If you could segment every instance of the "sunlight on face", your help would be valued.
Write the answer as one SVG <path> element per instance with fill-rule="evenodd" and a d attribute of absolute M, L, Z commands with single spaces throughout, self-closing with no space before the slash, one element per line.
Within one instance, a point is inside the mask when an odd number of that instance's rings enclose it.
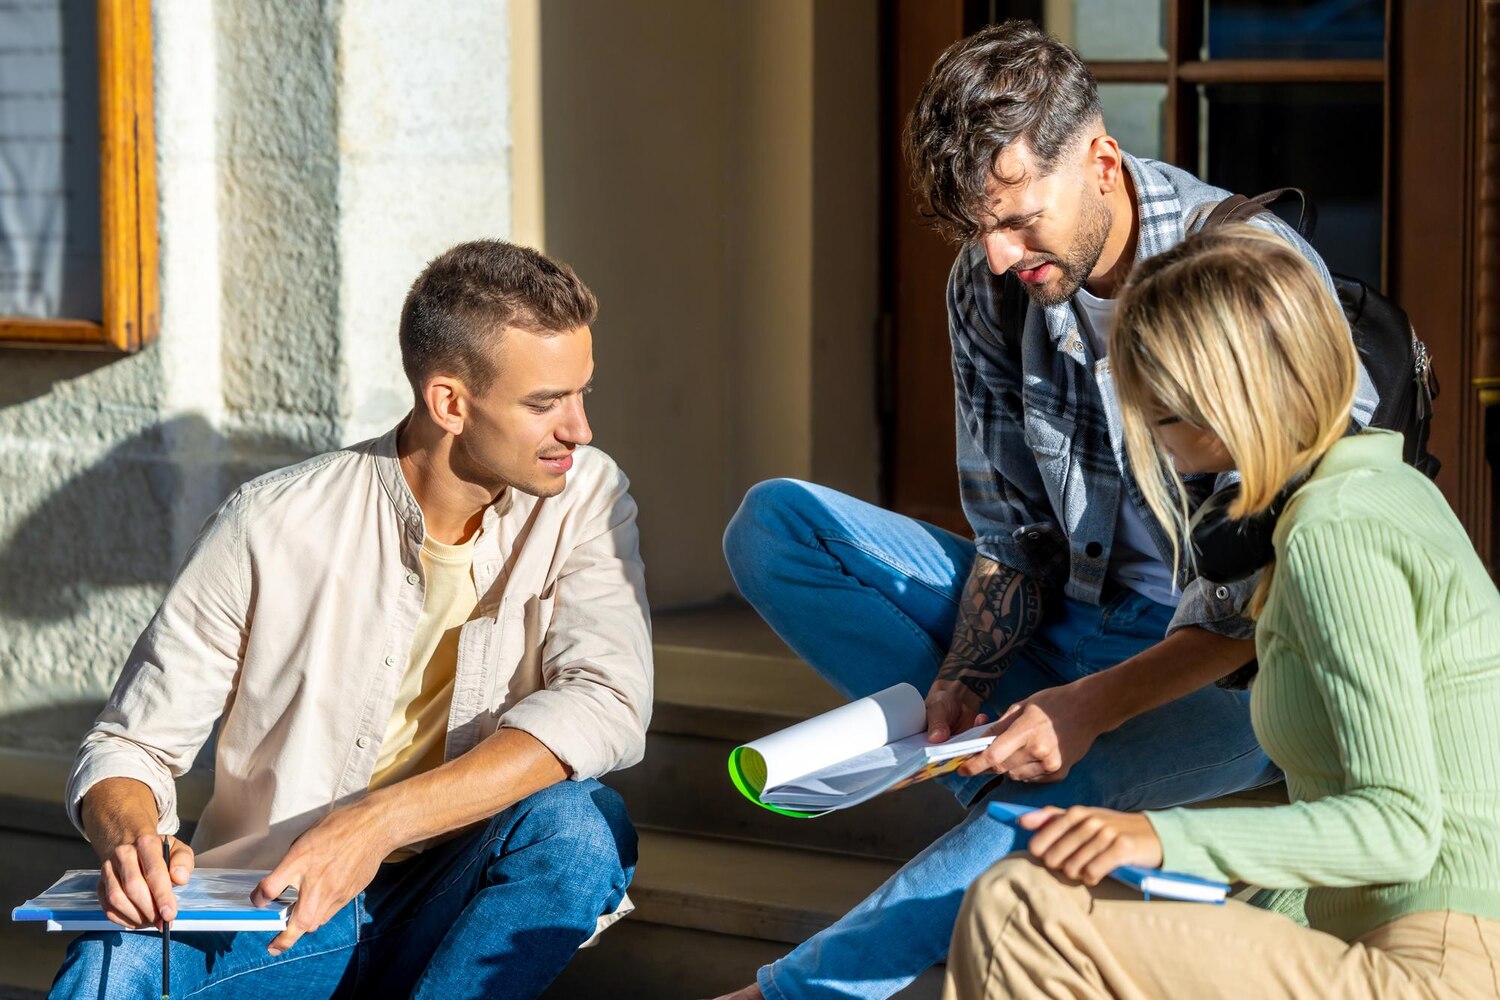
<path fill-rule="evenodd" d="M 1159 414 L 1151 418 L 1153 430 L 1162 447 L 1172 458 L 1175 468 L 1182 474 L 1229 471 L 1235 468 L 1234 461 L 1219 436 L 1210 430 L 1194 426 L 1175 416 Z"/>
<path fill-rule="evenodd" d="M 576 446 L 587 445 L 593 436 L 584 409 L 584 396 L 592 389 L 593 367 L 591 331 L 585 326 L 564 333 L 544 335 L 514 328 L 506 329 L 498 349 L 497 378 L 484 394 L 470 399 L 470 415 L 463 432 L 455 441 L 455 466 L 479 480 L 487 475 L 529 494 L 541 497 L 555 496 L 563 490 Z"/>

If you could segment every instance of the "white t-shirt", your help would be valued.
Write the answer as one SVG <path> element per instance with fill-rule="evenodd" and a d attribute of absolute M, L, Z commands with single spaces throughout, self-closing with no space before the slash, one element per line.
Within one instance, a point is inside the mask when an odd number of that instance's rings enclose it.
<path fill-rule="evenodd" d="M 1123 483 L 1108 574 L 1120 584 L 1160 604 L 1176 607 L 1182 594 L 1174 591 L 1172 572 L 1160 557 L 1144 517 L 1124 492 Z M 1099 298 L 1080 287 L 1073 301 L 1082 326 L 1091 343 L 1096 358 L 1106 358 L 1109 333 L 1115 318 L 1116 300 Z"/>

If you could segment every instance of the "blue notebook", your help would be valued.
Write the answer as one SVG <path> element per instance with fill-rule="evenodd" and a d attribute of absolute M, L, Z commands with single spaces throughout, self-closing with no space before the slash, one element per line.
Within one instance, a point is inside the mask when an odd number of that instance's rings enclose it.
<path fill-rule="evenodd" d="M 1155 898 L 1223 905 L 1231 887 L 1224 883 L 1142 866 L 1120 866 L 1110 873 L 1111 878 L 1142 893 L 1146 901 Z M 993 802 L 988 805 L 989 816 L 1014 828 L 1017 833 L 1015 849 L 1024 849 L 1032 833 L 1017 823 L 1021 815 L 1034 811 L 1034 807 L 1021 806 L 1002 802 Z"/>
<path fill-rule="evenodd" d="M 172 934 L 196 931 L 279 931 L 285 929 L 288 909 L 296 897 L 293 888 L 261 909 L 250 904 L 251 891 L 268 872 L 244 870 L 203 868 L 194 871 L 187 885 L 174 887 L 179 910 L 172 923 Z M 69 870 L 48 890 L 13 910 L 13 921 L 45 921 L 48 930 L 71 931 L 102 930 L 127 930 L 107 919 L 97 899 L 98 870 Z"/>

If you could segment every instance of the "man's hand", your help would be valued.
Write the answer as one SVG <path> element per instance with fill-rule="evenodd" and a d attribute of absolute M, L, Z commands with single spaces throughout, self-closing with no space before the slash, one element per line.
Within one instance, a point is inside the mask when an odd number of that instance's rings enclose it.
<path fill-rule="evenodd" d="M 989 731 L 997 737 L 985 751 L 970 758 L 956 772 L 966 777 L 987 773 L 1003 774 L 1020 781 L 1061 781 L 1085 754 L 1105 728 L 1075 683 L 1045 689 L 1007 709 Z"/>
<path fill-rule="evenodd" d="M 930 743 L 941 743 L 966 730 L 985 721 L 985 717 L 977 713 L 981 703 L 979 697 L 969 685 L 959 680 L 945 680 L 940 678 L 933 683 L 925 700 L 928 739 Z"/>
<path fill-rule="evenodd" d="M 162 838 L 157 832 L 159 817 L 154 795 L 145 784 L 133 778 L 113 777 L 97 782 L 84 794 L 80 812 L 89 841 L 100 858 L 101 872 L 97 893 L 101 906 L 109 920 L 131 929 L 156 926 L 177 916 L 173 885 L 186 885 L 195 865 L 192 848 L 175 837 L 170 838 L 171 866 L 162 861 Z"/>
<path fill-rule="evenodd" d="M 172 849 L 170 871 L 162 856 L 162 838 L 153 832 L 113 846 L 101 845 L 101 874 L 98 886 L 98 897 L 108 919 L 132 930 L 160 925 L 176 917 L 176 903 L 173 887 L 187 884 L 195 864 L 193 851 L 186 843 L 175 837 L 168 838 Z"/>
<path fill-rule="evenodd" d="M 317 929 L 370 884 L 384 858 L 399 845 L 388 842 L 387 824 L 369 813 L 366 799 L 330 812 L 296 839 L 278 865 L 258 884 L 252 894 L 252 905 L 263 907 L 278 897 L 289 885 L 298 887 L 298 897 L 288 913 L 287 926 L 267 947 L 272 956 L 281 954 L 305 934 Z"/>
<path fill-rule="evenodd" d="M 1161 866 L 1164 850 L 1148 818 L 1143 813 L 1125 813 L 1099 808 L 1077 806 L 1065 810 L 1049 806 L 1024 815 L 1019 820 L 1021 827 L 1034 831 L 1027 850 L 1047 867 L 1071 880 L 1093 887 L 1116 868 L 1124 865 Z"/>

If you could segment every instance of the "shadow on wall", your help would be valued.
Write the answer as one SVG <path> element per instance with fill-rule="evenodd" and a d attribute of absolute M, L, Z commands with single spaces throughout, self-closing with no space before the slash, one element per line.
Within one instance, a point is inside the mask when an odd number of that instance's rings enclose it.
<path fill-rule="evenodd" d="M 0 714 L 0 747 L 25 747 L 30 750 L 58 754 L 71 754 L 76 750 L 83 735 L 88 732 L 104 705 L 104 698 L 63 702 Z M 200 755 L 199 760 L 211 767 L 214 759 L 211 754 L 206 759 Z"/>
<path fill-rule="evenodd" d="M 17 443 L 0 450 L 0 657 L 2 666 L 35 686 L 57 681 L 56 700 L 46 704 L 9 705 L 0 691 L 0 745 L 47 751 L 71 750 L 92 722 L 103 702 L 83 692 L 88 674 L 114 679 L 119 661 L 144 626 L 205 518 L 242 482 L 309 456 L 308 446 L 270 435 L 223 434 L 201 416 L 186 415 L 144 425 L 99 456 L 71 465 L 67 441 L 80 441 L 79 452 L 87 448 L 88 429 L 79 425 L 54 447 L 34 450 Z M 6 413 L 31 401 L 49 396 L 59 412 L 78 411 L 78 419 L 107 428 L 109 402 L 77 393 L 68 384 L 120 360 L 102 356 L 56 352 L 46 357 L 31 355 L 7 369 L 0 383 L 0 416 L 13 436 L 33 434 L 31 413 Z M 149 410 L 130 405 L 131 419 L 149 418 Z M 137 592 L 115 601 L 108 592 L 131 588 Z M 4 515 L 18 503 L 24 513 Z"/>
<path fill-rule="evenodd" d="M 0 615 L 55 622 L 75 614 L 91 592 L 110 587 L 147 584 L 166 585 L 174 576 L 180 559 L 205 519 L 237 485 L 311 454 L 282 439 L 225 437 L 200 416 L 183 416 L 159 423 L 118 443 L 95 464 L 67 480 L 14 528 L 0 552 Z"/>

